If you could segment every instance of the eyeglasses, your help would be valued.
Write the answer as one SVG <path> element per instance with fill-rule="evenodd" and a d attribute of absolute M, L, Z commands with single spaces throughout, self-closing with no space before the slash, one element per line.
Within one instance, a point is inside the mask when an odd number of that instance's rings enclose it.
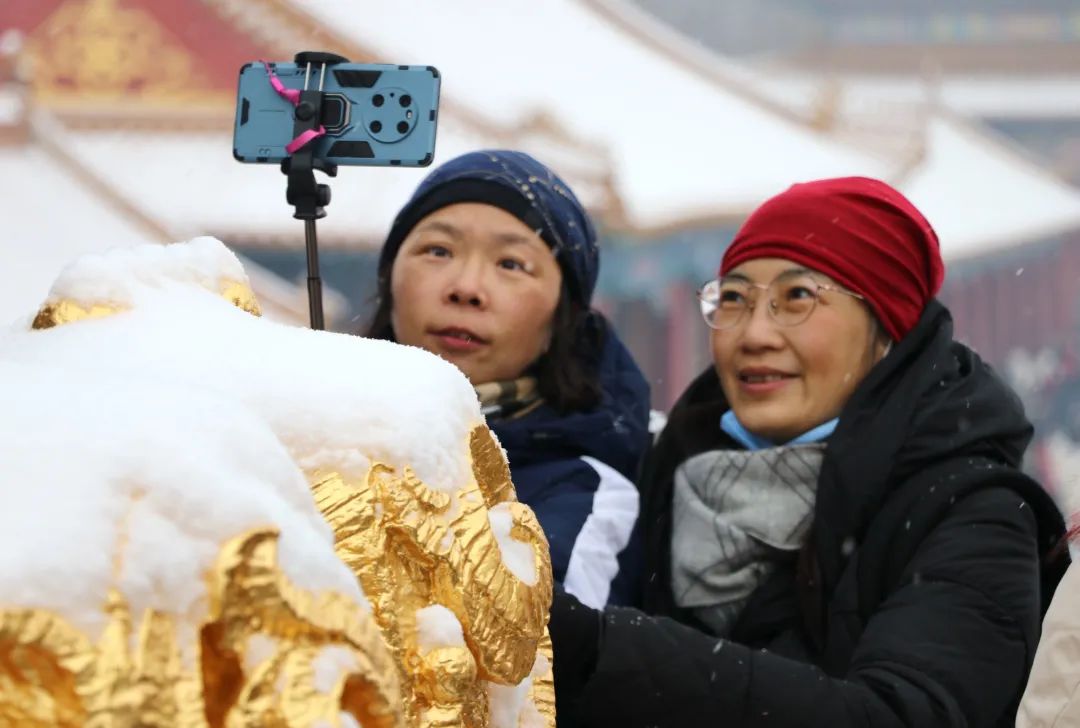
<path fill-rule="evenodd" d="M 782 274 L 768 284 L 753 283 L 741 277 L 727 277 L 710 281 L 701 287 L 697 293 L 703 318 L 708 326 L 717 330 L 725 330 L 737 326 L 754 307 L 760 294 L 755 293 L 756 289 L 766 291 L 768 298 L 768 312 L 772 320 L 781 326 L 788 327 L 796 326 L 806 321 L 817 306 L 822 291 L 832 291 L 848 295 L 860 300 L 866 300 L 863 296 L 845 289 L 820 282 L 809 272 L 794 271 Z"/>

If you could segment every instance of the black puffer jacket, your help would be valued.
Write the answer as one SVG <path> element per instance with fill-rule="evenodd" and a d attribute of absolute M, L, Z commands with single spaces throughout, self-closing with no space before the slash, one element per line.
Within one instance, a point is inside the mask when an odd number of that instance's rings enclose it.
<path fill-rule="evenodd" d="M 670 586 L 671 497 L 674 468 L 696 453 L 735 446 L 719 429 L 719 417 L 726 409 L 715 373 L 702 374 L 681 399 L 645 468 L 642 517 L 648 562 L 643 581 L 643 600 L 649 616 L 627 609 L 587 610 L 559 593 L 551 621 L 560 726 L 827 726 L 988 728 L 1011 725 L 1038 639 L 1040 616 L 1065 563 L 1042 558 L 1063 537 L 1063 520 L 1045 492 L 1018 469 L 1032 430 L 1015 395 L 974 353 L 953 341 L 951 319 L 942 305 L 932 301 L 917 327 L 873 370 L 848 403 L 829 442 L 819 480 L 813 533 L 805 549 L 755 591 L 728 640 L 718 640 L 673 604 Z"/>

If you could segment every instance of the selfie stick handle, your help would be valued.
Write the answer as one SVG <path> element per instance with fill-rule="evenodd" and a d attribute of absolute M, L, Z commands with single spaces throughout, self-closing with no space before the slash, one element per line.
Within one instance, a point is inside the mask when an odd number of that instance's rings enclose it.
<path fill-rule="evenodd" d="M 338 166 L 314 155 L 314 142 L 308 142 L 282 162 L 282 170 L 288 177 L 286 196 L 288 203 L 295 207 L 294 218 L 304 220 L 310 324 L 312 329 L 321 330 L 325 329 L 321 280 L 319 269 L 316 220 L 326 216 L 325 206 L 331 201 L 331 191 L 327 184 L 315 183 L 314 171 L 319 170 L 331 177 L 336 176 Z M 296 55 L 295 63 L 308 66 L 305 85 L 294 111 L 294 138 L 320 129 L 322 116 L 323 82 L 327 66 L 348 61 L 343 57 L 334 54 L 305 52 Z M 310 89 L 310 75 L 317 65 L 320 73 L 317 89 Z"/>

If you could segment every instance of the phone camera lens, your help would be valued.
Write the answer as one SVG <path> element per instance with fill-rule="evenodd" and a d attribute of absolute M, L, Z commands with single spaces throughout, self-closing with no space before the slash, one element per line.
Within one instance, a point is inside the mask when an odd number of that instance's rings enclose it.
<path fill-rule="evenodd" d="M 411 95 L 406 94 L 401 96 L 399 100 L 401 107 L 408 107 L 412 102 Z"/>
<path fill-rule="evenodd" d="M 382 131 L 382 126 L 381 122 L 376 120 L 376 121 L 371 122 L 370 126 L 370 130 L 374 133 L 378 133 Z"/>
<path fill-rule="evenodd" d="M 372 97 L 372 102 L 375 107 L 380 107 L 384 105 L 385 99 L 382 94 L 377 94 Z"/>
<path fill-rule="evenodd" d="M 409 129 L 409 125 L 404 121 L 402 121 L 397 124 L 397 131 L 402 134 L 406 133 Z"/>

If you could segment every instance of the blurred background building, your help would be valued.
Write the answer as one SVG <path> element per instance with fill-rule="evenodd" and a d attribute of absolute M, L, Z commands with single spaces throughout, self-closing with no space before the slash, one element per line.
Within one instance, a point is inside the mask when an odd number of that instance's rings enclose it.
<path fill-rule="evenodd" d="M 943 298 L 954 310 L 959 335 L 1003 371 L 1023 393 L 1039 429 L 1031 467 L 1058 491 L 1080 475 L 1074 442 L 1080 438 L 1080 18 L 1076 0 L 915 0 L 901 4 L 847 0 L 465 0 L 398 3 L 334 0 L 6 0 L 0 6 L 0 215 L 0 322 L 15 320 L 35 310 L 61 266 L 79 253 L 142 241 L 169 242 L 209 233 L 240 252 L 269 315 L 299 324 L 305 322 L 303 228 L 284 201 L 285 178 L 272 166 L 238 164 L 230 155 L 237 69 L 250 59 L 287 60 L 302 49 L 332 50 L 357 61 L 429 64 L 440 68 L 444 81 L 436 164 L 470 148 L 523 147 L 565 175 L 598 219 L 604 242 L 598 305 L 610 315 L 652 381 L 655 405 L 663 409 L 708 362 L 707 332 L 697 312 L 694 290 L 712 275 L 737 225 L 754 206 L 795 181 L 850 174 L 873 175 L 896 185 L 923 209 L 940 234 L 950 273 Z M 334 329 L 355 331 L 366 319 L 374 286 L 374 255 L 394 215 L 424 171 L 344 167 L 332 182 L 333 201 L 319 227 L 328 311 Z"/>
<path fill-rule="evenodd" d="M 864 2 L 857 0 L 729 0 L 719 3 L 708 0 L 637 0 L 638 4 L 701 44 L 759 67 L 806 79 L 841 79 L 846 86 L 866 86 L 895 101 L 921 95 L 929 87 L 950 107 L 1012 138 L 1037 155 L 1045 166 L 1076 184 L 1080 180 L 1080 5 L 1074 0 L 914 0 L 902 3 Z"/>

